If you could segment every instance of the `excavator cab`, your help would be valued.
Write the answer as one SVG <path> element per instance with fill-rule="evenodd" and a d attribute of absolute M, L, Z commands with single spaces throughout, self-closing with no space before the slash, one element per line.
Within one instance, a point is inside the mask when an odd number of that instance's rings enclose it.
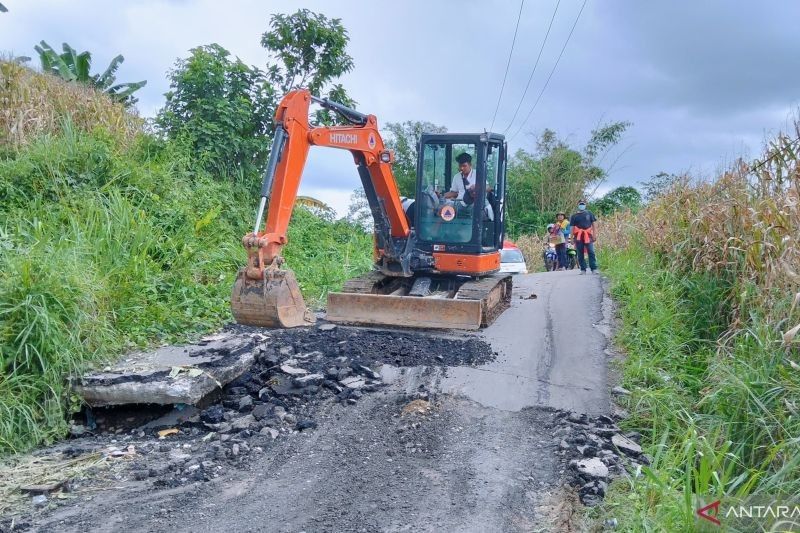
<path fill-rule="evenodd" d="M 501 249 L 504 231 L 504 213 L 506 145 L 502 136 L 491 133 L 477 134 L 422 134 L 419 144 L 418 179 L 414 218 L 416 224 L 417 248 L 422 251 L 432 252 L 448 252 L 474 256 L 496 252 Z M 466 176 L 461 172 L 459 158 L 469 161 Z M 454 198 L 447 197 L 459 194 Z"/>

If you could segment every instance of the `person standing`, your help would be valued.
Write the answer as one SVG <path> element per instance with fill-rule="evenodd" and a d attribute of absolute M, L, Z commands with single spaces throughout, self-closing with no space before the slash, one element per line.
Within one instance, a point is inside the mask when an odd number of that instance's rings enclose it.
<path fill-rule="evenodd" d="M 549 244 L 554 244 L 558 260 L 558 268 L 565 271 L 567 266 L 566 247 L 566 241 L 563 232 L 562 226 L 558 220 L 556 223 L 548 225 L 548 230 Z"/>
<path fill-rule="evenodd" d="M 581 199 L 578 203 L 578 211 L 571 216 L 569 223 L 572 228 L 572 232 L 575 242 L 579 265 L 581 270 L 581 274 L 585 274 L 587 269 L 586 260 L 584 256 L 584 249 L 588 254 L 589 267 L 593 273 L 597 271 L 597 265 L 594 244 L 597 238 L 597 220 L 591 211 L 587 211 L 586 199 Z"/>

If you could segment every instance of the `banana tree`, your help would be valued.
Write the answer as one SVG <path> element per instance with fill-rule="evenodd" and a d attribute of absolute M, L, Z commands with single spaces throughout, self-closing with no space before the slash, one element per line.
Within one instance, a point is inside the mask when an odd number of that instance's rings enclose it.
<path fill-rule="evenodd" d="M 116 78 L 116 73 L 124 59 L 122 55 L 115 56 L 102 74 L 91 74 L 91 53 L 87 51 L 80 53 L 66 43 L 62 44 L 63 53 L 59 54 L 44 40 L 34 47 L 39 55 L 42 70 L 70 82 L 84 83 L 104 92 L 116 101 L 120 102 L 127 106 L 134 105 L 138 101 L 132 94 L 146 85 L 146 81 L 132 82 L 115 84 Z"/>

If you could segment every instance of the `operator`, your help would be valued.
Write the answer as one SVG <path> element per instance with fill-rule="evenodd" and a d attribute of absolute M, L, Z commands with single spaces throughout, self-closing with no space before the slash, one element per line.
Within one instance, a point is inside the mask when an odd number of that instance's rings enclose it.
<path fill-rule="evenodd" d="M 459 172 L 453 176 L 450 190 L 444 194 L 444 198 L 451 199 L 461 200 L 464 204 L 469 205 L 473 203 L 474 199 L 476 179 L 475 171 L 472 167 L 472 156 L 465 152 L 460 154 L 455 158 L 459 166 Z"/>

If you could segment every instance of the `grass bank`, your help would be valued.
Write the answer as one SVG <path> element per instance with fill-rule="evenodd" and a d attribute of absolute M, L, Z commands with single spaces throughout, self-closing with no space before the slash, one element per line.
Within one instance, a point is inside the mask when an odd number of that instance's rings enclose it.
<path fill-rule="evenodd" d="M 798 318 L 798 232 L 799 221 L 797 157 L 778 138 L 760 166 L 739 164 L 712 182 L 681 181 L 636 216 L 624 215 L 605 224 L 606 239 L 619 245 L 614 249 L 604 248 L 603 264 L 620 310 L 621 328 L 616 339 L 627 355 L 622 367 L 622 383 L 632 394 L 620 400 L 632 415 L 623 425 L 644 435 L 643 443 L 654 462 L 638 476 L 613 482 L 603 508 L 593 512 L 599 518 L 617 517 L 624 531 L 692 531 L 701 527 L 696 514 L 698 507 L 716 500 L 733 501 L 756 495 L 779 499 L 800 494 L 800 353 L 796 337 Z"/>
<path fill-rule="evenodd" d="M 240 241 L 252 222 L 256 195 L 252 184 L 217 178 L 194 170 L 181 150 L 143 135 L 131 149 L 118 145 L 114 137 L 101 129 L 87 135 L 67 125 L 57 135 L 45 135 L 0 159 L 0 451 L 17 451 L 64 434 L 66 412 L 72 405 L 66 378 L 77 375 L 87 364 L 108 359 L 129 348 L 164 341 L 177 341 L 213 329 L 230 320 L 228 301 L 235 273 L 246 260 Z M 371 238 L 347 223 L 325 220 L 299 207 L 290 225 L 290 244 L 286 249 L 287 263 L 296 270 L 304 294 L 312 306 L 324 301 L 327 291 L 340 285 L 346 278 L 371 266 Z"/>
<path fill-rule="evenodd" d="M 0 61 L 0 100 L 6 104 L 0 112 L 0 382 L 0 453 L 23 451 L 36 444 L 48 442 L 65 435 L 67 415 L 77 404 L 67 382 L 88 366 L 108 360 L 129 349 L 163 341 L 179 341 L 213 329 L 231 320 L 228 302 L 236 271 L 246 260 L 240 237 L 250 230 L 257 200 L 258 177 L 211 176 L 196 164 L 197 155 L 176 142 L 167 142 L 142 130 L 142 122 L 99 92 L 37 73 L 15 64 Z M 317 306 L 346 279 L 371 267 L 372 238 L 351 224 L 321 217 L 298 207 L 291 222 L 285 256 L 297 275 L 308 304 Z"/>

